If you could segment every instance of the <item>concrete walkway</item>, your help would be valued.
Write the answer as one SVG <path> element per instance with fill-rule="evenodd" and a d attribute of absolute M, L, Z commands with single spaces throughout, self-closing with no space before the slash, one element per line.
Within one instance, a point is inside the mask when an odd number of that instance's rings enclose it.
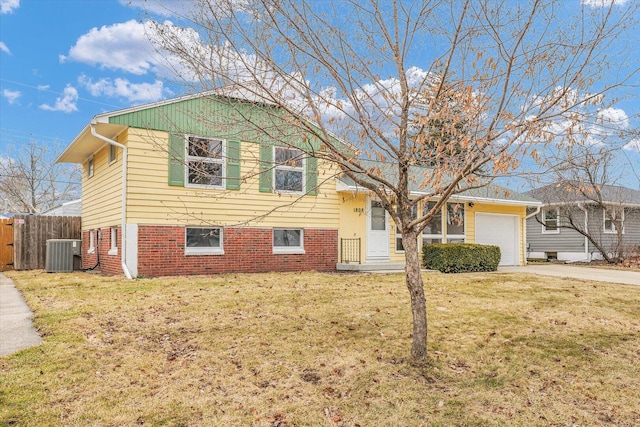
<path fill-rule="evenodd" d="M 498 272 L 511 273 L 529 273 L 547 276 L 563 277 L 612 283 L 635 285 L 640 285 L 640 272 L 623 270 L 601 268 L 576 266 L 560 264 L 530 264 L 523 267 L 499 267 Z"/>
<path fill-rule="evenodd" d="M 4 274 L 0 273 L 0 357 L 11 354 L 19 350 L 41 343 L 41 338 L 34 329 L 31 320 L 33 314 L 20 293 L 15 287 L 14 283 L 8 278 Z"/>

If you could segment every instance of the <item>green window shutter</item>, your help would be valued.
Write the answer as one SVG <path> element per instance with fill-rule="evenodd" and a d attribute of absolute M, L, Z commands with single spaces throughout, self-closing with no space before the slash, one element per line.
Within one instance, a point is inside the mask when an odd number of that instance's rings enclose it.
<path fill-rule="evenodd" d="M 306 190 L 307 194 L 312 195 L 317 195 L 318 179 L 318 169 L 317 158 L 312 157 L 308 157 L 306 160 Z"/>
<path fill-rule="evenodd" d="M 240 159 L 240 141 L 227 140 L 226 153 L 227 156 L 226 161 L 226 188 L 229 190 L 239 190 L 241 182 Z"/>
<path fill-rule="evenodd" d="M 169 139 L 168 162 L 168 185 L 173 186 L 184 186 L 185 172 L 185 141 L 183 135 L 171 134 Z"/>
<path fill-rule="evenodd" d="M 260 145 L 260 161 L 259 192 L 267 192 L 271 193 L 273 190 L 273 163 L 273 147 L 266 145 Z"/>

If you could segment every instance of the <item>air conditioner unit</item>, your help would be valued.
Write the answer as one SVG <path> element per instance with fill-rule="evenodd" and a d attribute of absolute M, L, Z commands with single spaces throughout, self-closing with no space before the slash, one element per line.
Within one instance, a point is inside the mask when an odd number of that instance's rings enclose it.
<path fill-rule="evenodd" d="M 50 239 L 46 241 L 46 272 L 72 272 L 74 269 L 74 256 L 81 256 L 81 240 L 71 239 Z"/>

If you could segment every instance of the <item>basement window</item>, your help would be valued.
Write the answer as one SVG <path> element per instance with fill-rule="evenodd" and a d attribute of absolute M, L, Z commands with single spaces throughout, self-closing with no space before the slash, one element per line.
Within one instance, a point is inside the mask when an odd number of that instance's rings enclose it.
<path fill-rule="evenodd" d="M 273 253 L 299 254 L 303 254 L 305 253 L 303 241 L 304 241 L 304 233 L 302 229 L 273 229 Z"/>
<path fill-rule="evenodd" d="M 95 230 L 90 230 L 89 233 L 89 247 L 87 253 L 90 254 L 94 253 L 95 251 Z"/>
<path fill-rule="evenodd" d="M 223 233 L 222 228 L 214 227 L 186 227 L 185 232 L 185 255 L 217 255 L 224 254 L 222 243 L 223 241 Z"/>
<path fill-rule="evenodd" d="M 110 235 L 111 247 L 108 253 L 108 255 L 117 255 L 118 253 L 118 248 L 117 244 L 118 238 L 118 229 L 114 227 L 113 226 L 110 230 Z"/>

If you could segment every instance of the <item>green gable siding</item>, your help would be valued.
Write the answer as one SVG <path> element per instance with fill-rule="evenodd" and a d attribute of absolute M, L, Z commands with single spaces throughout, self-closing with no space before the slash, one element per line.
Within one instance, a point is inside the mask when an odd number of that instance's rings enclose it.
<path fill-rule="evenodd" d="M 307 151 L 320 149 L 320 142 L 314 139 L 302 138 L 295 119 L 283 110 L 272 106 L 227 98 L 206 96 L 157 105 L 119 114 L 115 113 L 108 118 L 110 123 L 145 129 L 237 140 L 272 145 L 284 145 L 297 146 Z"/>

